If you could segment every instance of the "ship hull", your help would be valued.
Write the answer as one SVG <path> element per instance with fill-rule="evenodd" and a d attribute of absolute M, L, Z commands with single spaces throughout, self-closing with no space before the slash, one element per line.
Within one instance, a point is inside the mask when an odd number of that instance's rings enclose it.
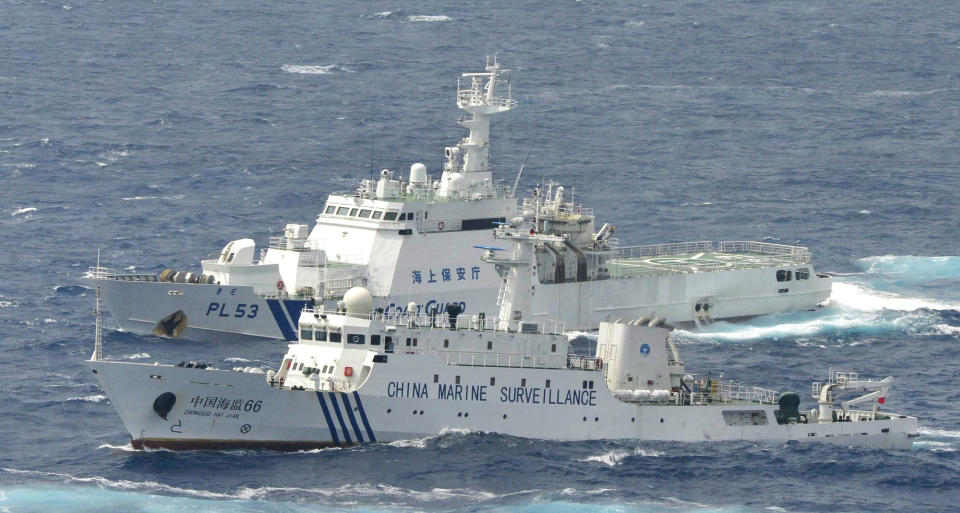
<path fill-rule="evenodd" d="M 303 299 L 267 298 L 256 294 L 252 286 L 226 286 L 222 285 L 135 281 L 126 281 L 114 279 L 85 279 L 87 286 L 100 288 L 105 306 L 121 330 L 137 334 L 173 336 L 158 329 L 158 322 L 180 310 L 186 317 L 185 329 L 176 334 L 177 338 L 201 342 L 222 342 L 252 340 L 297 340 L 296 326 L 301 310 L 306 303 Z M 443 305 L 453 302 L 462 303 L 468 313 L 496 311 L 496 281 L 485 289 L 437 290 L 427 294 L 379 300 L 378 305 L 393 310 L 406 308 L 408 301 L 414 301 L 421 306 Z M 335 310 L 337 302 L 331 301 L 326 306 Z"/>
<path fill-rule="evenodd" d="M 564 320 L 569 329 L 588 330 L 607 320 L 661 317 L 675 325 L 692 325 L 724 320 L 732 321 L 781 312 L 812 310 L 830 298 L 830 278 L 814 278 L 805 283 L 794 282 L 787 292 L 775 282 L 773 269 L 748 269 L 706 273 L 689 273 L 626 279 L 614 279 L 556 284 L 538 284 L 524 319 L 532 321 Z M 177 337 L 204 342 L 221 342 L 233 340 L 296 340 L 296 320 L 304 304 L 304 300 L 269 298 L 257 295 L 252 287 L 158 282 L 141 282 L 112 279 L 86 279 L 89 286 L 100 287 L 106 306 L 121 330 L 142 334 L 168 334 L 157 331 L 157 322 L 180 310 L 187 318 L 185 328 Z M 454 302 L 463 304 L 466 314 L 496 312 L 496 281 L 491 279 L 493 273 L 485 273 L 488 288 L 458 289 L 438 287 L 429 293 L 379 300 L 378 307 L 404 310 L 408 301 L 414 301 L 422 308 Z M 696 304 L 708 298 L 713 308 L 708 316 L 696 311 Z"/>
<path fill-rule="evenodd" d="M 796 281 L 786 284 L 776 282 L 776 268 L 760 268 L 691 273 L 680 273 L 632 278 L 600 280 L 554 284 L 537 284 L 525 312 L 525 317 L 535 322 L 562 318 L 570 329 L 586 329 L 605 321 L 660 317 L 674 325 L 706 324 L 711 322 L 743 320 L 762 315 L 796 311 L 814 310 L 827 301 L 831 293 L 832 280 L 828 277 L 815 276 L 808 280 Z M 707 312 L 697 308 L 708 302 L 711 308 Z"/>
<path fill-rule="evenodd" d="M 92 360 L 88 363 L 117 410 L 136 447 L 179 449 L 217 449 L 244 448 L 295 450 L 423 438 L 451 429 L 501 433 L 521 437 L 558 440 L 625 439 L 657 441 L 809 441 L 889 449 L 909 449 L 917 433 L 917 418 L 892 414 L 885 420 L 778 425 L 774 412 L 777 405 L 750 403 L 696 406 L 624 402 L 615 398 L 603 384 L 602 371 L 460 366 L 444 365 L 439 359 L 415 355 L 390 354 L 388 363 L 379 364 L 360 389 L 348 393 L 289 390 L 269 386 L 263 374 Z M 168 391 L 177 399 L 164 418 L 153 409 L 154 399 Z M 750 422 L 729 421 L 743 412 L 743 418 L 761 418 Z"/>

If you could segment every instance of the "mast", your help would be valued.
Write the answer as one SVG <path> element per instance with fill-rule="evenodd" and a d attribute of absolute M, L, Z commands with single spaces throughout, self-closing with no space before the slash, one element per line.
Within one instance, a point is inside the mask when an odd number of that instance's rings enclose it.
<path fill-rule="evenodd" d="M 101 303 L 101 288 L 97 285 L 96 292 L 96 300 L 94 312 L 95 318 L 95 349 L 90 359 L 94 361 L 98 361 L 102 359 L 102 326 Z M 100 273 L 100 251 L 98 248 L 97 263 L 97 272 Z"/>
<path fill-rule="evenodd" d="M 495 54 L 486 58 L 485 72 L 465 73 L 458 79 L 457 96 L 457 107 L 471 115 L 469 119 L 460 119 L 459 124 L 470 131 L 468 136 L 464 138 L 455 146 L 445 148 L 445 155 L 447 159 L 437 196 L 451 198 L 462 197 L 466 198 L 474 194 L 486 195 L 492 192 L 492 176 L 489 170 L 489 137 L 491 116 L 511 110 L 518 102 L 512 98 L 509 82 L 502 76 L 507 70 L 501 68 Z M 497 87 L 506 82 L 506 95 L 501 95 Z"/>

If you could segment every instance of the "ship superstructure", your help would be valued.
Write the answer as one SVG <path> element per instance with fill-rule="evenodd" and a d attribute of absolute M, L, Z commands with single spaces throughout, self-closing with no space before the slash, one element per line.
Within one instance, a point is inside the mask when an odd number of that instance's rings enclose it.
<path fill-rule="evenodd" d="M 202 272 L 166 270 L 158 275 L 119 272 L 98 266 L 87 273 L 88 284 L 101 288 L 108 309 L 122 330 L 201 340 L 226 340 L 244 337 L 295 340 L 297 315 L 306 303 L 334 303 L 351 287 L 361 285 L 369 289 L 384 309 L 402 310 L 411 299 L 426 308 L 443 309 L 450 302 L 469 312 L 494 311 L 498 278 L 493 268 L 481 264 L 472 245 L 492 242 L 492 229 L 517 209 L 512 189 L 495 181 L 489 165 L 491 118 L 516 106 L 502 68 L 495 58 L 488 58 L 484 72 L 463 73 L 457 89 L 457 106 L 469 115 L 458 122 L 470 132 L 455 145 L 445 148 L 446 161 L 439 177 L 431 177 L 424 163 L 414 163 L 405 177 L 384 168 L 376 179 L 364 179 L 356 191 L 329 195 L 312 229 L 302 224 L 287 224 L 283 236 L 271 238 L 267 248 L 258 248 L 252 238 L 230 241 L 215 259 L 202 260 Z"/>
<path fill-rule="evenodd" d="M 573 352 L 562 325 L 458 314 L 456 307 L 437 315 L 416 314 L 416 304 L 403 313 L 371 311 L 373 299 L 367 290 L 355 287 L 346 293 L 342 310 L 306 309 L 299 318 L 299 340 L 288 348 L 277 370 L 252 367 L 221 370 L 194 364 L 168 365 L 99 360 L 100 344 L 88 364 L 118 412 L 136 447 L 161 447 L 173 449 L 254 448 L 290 450 L 420 438 L 452 428 L 555 440 L 620 439 L 675 441 L 721 441 L 725 440 L 822 442 L 853 446 L 907 449 L 917 436 L 918 418 L 883 410 L 894 378 L 862 380 L 856 374 L 831 371 L 827 381 L 813 384 L 814 408 L 803 411 L 799 393 L 784 393 L 688 373 L 670 336 L 672 330 L 658 321 L 601 322 L 596 350 L 586 355 Z M 839 397 L 852 392 L 867 393 L 837 404 Z"/>
<path fill-rule="evenodd" d="M 604 320 L 665 318 L 676 324 L 705 324 L 724 319 L 737 319 L 780 312 L 814 309 L 830 297 L 831 277 L 814 272 L 809 250 L 804 247 L 749 241 L 703 241 L 624 247 L 614 235 L 615 228 L 607 223 L 596 229 L 593 211 L 566 199 L 564 187 L 551 184 L 523 200 L 518 212 L 497 227 L 495 235 L 500 246 L 480 246 L 488 251 L 481 259 L 496 266 L 502 278 L 498 299 L 500 318 L 521 316 L 526 320 L 562 319 L 573 329 L 588 329 Z"/>

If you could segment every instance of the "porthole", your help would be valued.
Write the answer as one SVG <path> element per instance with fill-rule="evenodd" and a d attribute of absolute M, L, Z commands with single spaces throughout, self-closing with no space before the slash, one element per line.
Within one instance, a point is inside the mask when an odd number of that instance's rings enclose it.
<path fill-rule="evenodd" d="M 587 421 L 587 417 L 585 415 L 582 420 L 585 422 Z"/>
<path fill-rule="evenodd" d="M 663 423 L 664 421 L 664 419 L 662 418 L 660 418 L 660 423 Z"/>
<path fill-rule="evenodd" d="M 423 409 L 422 411 L 421 409 L 419 412 L 420 415 L 423 415 L 424 413 Z"/>
<path fill-rule="evenodd" d="M 388 408 L 387 412 L 389 415 L 392 411 L 393 410 Z"/>
<path fill-rule="evenodd" d="M 458 416 L 457 414 L 458 417 L 462 417 L 463 413 L 462 415 L 462 412 L 458 412 Z"/>
<path fill-rule="evenodd" d="M 632 417 L 631 420 L 632 423 L 635 422 L 635 417 Z"/>
<path fill-rule="evenodd" d="M 599 421 L 599 417 L 595 417 L 595 422 L 598 422 Z"/>
<path fill-rule="evenodd" d="M 507 414 L 503 414 L 503 419 L 507 419 Z"/>

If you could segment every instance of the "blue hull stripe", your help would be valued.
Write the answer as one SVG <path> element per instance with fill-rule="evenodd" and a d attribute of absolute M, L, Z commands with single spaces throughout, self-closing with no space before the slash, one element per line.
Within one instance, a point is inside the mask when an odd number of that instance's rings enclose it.
<path fill-rule="evenodd" d="M 288 313 L 293 325 L 297 325 L 299 320 L 300 315 L 305 305 L 306 301 L 302 300 L 283 300 L 284 307 L 285 307 Z"/>
<path fill-rule="evenodd" d="M 327 406 L 322 392 L 317 392 L 317 396 L 318 398 L 327 423 L 331 436 L 334 444 L 339 445 L 340 443 L 339 438 L 333 424 L 331 416 L 329 410 Z"/>
<path fill-rule="evenodd" d="M 354 391 L 353 394 L 356 405 L 363 424 L 366 430 L 368 437 L 371 442 L 376 442 L 374 434 L 369 423 L 366 415 L 358 392 Z"/>
<path fill-rule="evenodd" d="M 268 305 L 284 337 L 289 341 L 297 340 L 297 334 L 292 328 L 285 312 L 278 299 L 266 299 Z"/>
<path fill-rule="evenodd" d="M 348 394 L 344 393 L 341 393 L 341 398 L 344 404 L 344 407 L 348 418 L 352 426 L 357 439 L 358 443 L 364 443 L 362 432 L 360 430 L 353 412 L 353 409 L 350 403 Z"/>
<path fill-rule="evenodd" d="M 334 393 L 328 392 L 331 403 L 338 420 L 340 426 L 341 426 L 343 435 L 345 440 L 347 444 L 352 444 L 353 442 L 350 436 L 350 432 L 347 427 L 345 423 L 337 401 Z"/>

